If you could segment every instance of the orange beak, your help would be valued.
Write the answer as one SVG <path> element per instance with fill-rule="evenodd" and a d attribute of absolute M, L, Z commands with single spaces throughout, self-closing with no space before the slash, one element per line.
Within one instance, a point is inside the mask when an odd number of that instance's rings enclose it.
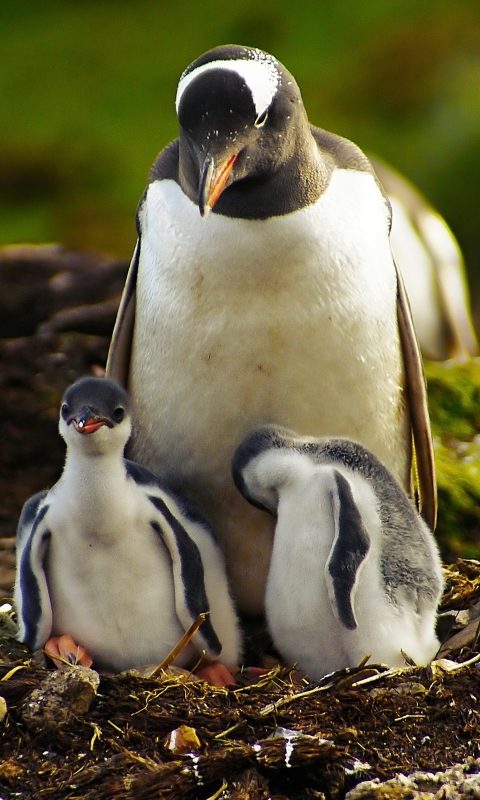
<path fill-rule="evenodd" d="M 111 428 L 112 424 L 106 419 L 100 417 L 93 413 L 93 411 L 88 407 L 84 407 L 78 416 L 73 418 L 70 420 L 73 424 L 77 432 L 84 434 L 91 434 L 104 425 Z"/>
<path fill-rule="evenodd" d="M 212 156 L 208 154 L 205 159 L 201 176 L 199 190 L 199 199 L 198 203 L 201 216 L 205 216 L 218 200 L 227 185 L 235 163 L 238 157 L 238 153 L 232 156 L 222 163 L 217 167 Z"/>
<path fill-rule="evenodd" d="M 101 427 L 107 424 L 102 420 L 93 420 L 89 422 L 84 423 L 83 425 L 75 420 L 74 421 L 74 425 L 77 431 L 83 434 L 89 434 L 93 433 Z"/>

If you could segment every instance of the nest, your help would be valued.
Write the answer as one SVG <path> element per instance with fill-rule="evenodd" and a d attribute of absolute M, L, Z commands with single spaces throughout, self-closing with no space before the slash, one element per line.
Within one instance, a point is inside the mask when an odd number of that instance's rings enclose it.
<path fill-rule="evenodd" d="M 169 670 L 152 679 L 131 672 L 114 676 L 72 666 L 53 671 L 14 641 L 11 617 L 4 614 L 4 626 L 0 644 L 0 698 L 4 698 L 4 718 L 0 726 L 1 753 L 0 786 L 6 797 L 102 800 L 176 800 L 224 798 L 250 800 L 317 798 L 374 797 L 375 785 L 361 783 L 375 778 L 385 782 L 401 773 L 439 773 L 461 762 L 462 781 L 480 778 L 480 710 L 480 655 L 478 649 L 480 562 L 463 560 L 445 570 L 447 585 L 442 607 L 441 623 L 450 627 L 447 641 L 441 648 L 442 657 L 426 668 L 389 669 L 368 663 L 352 669 L 342 670 L 312 684 L 295 670 L 276 665 L 256 683 L 233 688 L 220 689 Z M 406 787 L 400 780 L 400 789 L 377 787 L 381 797 L 435 797 Z M 442 775 L 436 789 L 448 779 Z"/>

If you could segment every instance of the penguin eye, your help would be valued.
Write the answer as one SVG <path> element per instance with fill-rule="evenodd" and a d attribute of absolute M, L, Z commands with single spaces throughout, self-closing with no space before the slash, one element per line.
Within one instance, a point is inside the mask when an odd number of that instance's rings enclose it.
<path fill-rule="evenodd" d="M 61 413 L 63 418 L 64 418 L 65 420 L 69 413 L 69 408 L 67 404 L 65 403 L 63 403 L 61 409 Z"/>
<path fill-rule="evenodd" d="M 125 413 L 123 408 L 121 407 L 117 407 L 119 408 L 116 408 L 112 415 L 114 419 L 117 423 L 120 423 L 124 418 Z"/>
<path fill-rule="evenodd" d="M 263 112 L 258 115 L 254 122 L 254 126 L 258 128 L 263 127 L 268 117 L 268 109 L 265 109 Z"/>

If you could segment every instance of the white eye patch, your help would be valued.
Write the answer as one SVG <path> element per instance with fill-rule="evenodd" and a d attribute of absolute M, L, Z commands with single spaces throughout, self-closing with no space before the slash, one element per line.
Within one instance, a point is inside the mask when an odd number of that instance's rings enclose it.
<path fill-rule="evenodd" d="M 247 59 L 217 60 L 202 65 L 181 77 L 177 90 L 176 101 L 176 110 L 178 111 L 182 96 L 188 85 L 200 75 L 214 69 L 223 69 L 235 72 L 244 80 L 251 93 L 256 112 L 257 118 L 268 109 L 277 91 L 280 81 L 280 75 L 274 58 L 259 51 L 254 51 L 255 58 Z"/>

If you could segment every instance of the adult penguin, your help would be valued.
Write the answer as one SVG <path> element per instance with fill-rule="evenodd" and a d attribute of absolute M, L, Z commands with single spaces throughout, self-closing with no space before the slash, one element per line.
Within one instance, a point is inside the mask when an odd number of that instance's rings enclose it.
<path fill-rule="evenodd" d="M 435 360 L 451 358 L 462 360 L 479 355 L 479 347 L 471 315 L 469 292 L 466 270 L 460 247 L 446 222 L 407 178 L 378 158 L 372 158 L 371 162 L 388 196 L 392 209 L 392 226 L 390 239 L 397 264 L 401 271 L 406 287 L 419 346 L 424 357 Z"/>
<path fill-rule="evenodd" d="M 389 244 L 390 207 L 366 156 L 351 142 L 310 125 L 295 78 L 272 56 L 248 47 L 222 46 L 202 55 L 181 75 L 176 100 L 181 136 L 163 150 L 154 164 L 137 215 L 139 237 L 120 306 L 106 372 L 130 388 L 138 425 L 131 456 L 152 470 L 166 471 L 177 492 L 194 502 L 207 514 L 225 552 L 233 593 L 242 611 L 255 615 L 262 610 L 273 535 L 273 521 L 262 511 L 250 508 L 234 489 L 229 466 L 236 447 L 251 430 L 265 422 L 283 425 L 308 436 L 344 435 L 365 445 L 385 463 L 404 487 L 411 488 L 412 429 L 424 516 L 433 527 L 436 508 L 434 470 L 423 371 L 401 278 L 397 273 Z"/>

